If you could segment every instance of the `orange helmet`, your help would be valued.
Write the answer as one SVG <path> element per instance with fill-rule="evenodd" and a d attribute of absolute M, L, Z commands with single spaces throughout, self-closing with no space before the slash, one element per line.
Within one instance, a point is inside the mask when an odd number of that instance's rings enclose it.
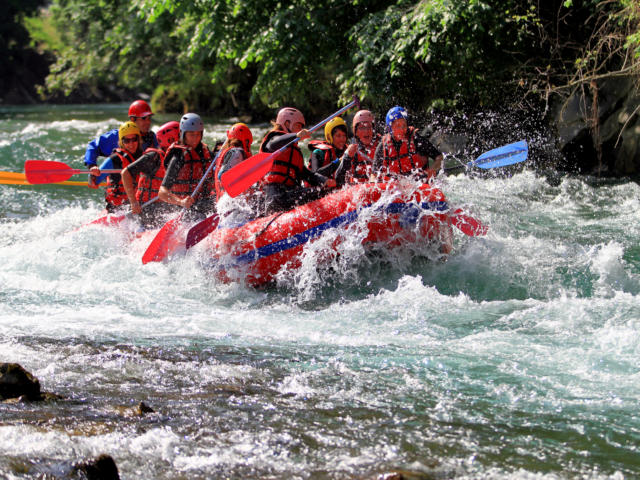
<path fill-rule="evenodd" d="M 136 100 L 130 105 L 128 113 L 129 117 L 145 117 L 153 114 L 152 110 L 148 103 L 143 100 Z"/>
<path fill-rule="evenodd" d="M 301 123 L 304 127 L 305 123 L 303 114 L 298 110 L 294 108 L 290 107 L 285 107 L 280 109 L 277 115 L 276 122 L 278 124 L 284 126 L 286 121 L 290 121 L 290 129 L 296 123 Z"/>
<path fill-rule="evenodd" d="M 253 141 L 252 133 L 246 124 L 242 123 L 235 123 L 227 132 L 227 138 L 240 140 L 247 155 L 251 155 L 251 145 Z"/>
<path fill-rule="evenodd" d="M 179 123 L 176 121 L 170 121 L 160 127 L 156 135 L 160 147 L 164 150 L 168 149 L 171 145 L 179 140 Z"/>

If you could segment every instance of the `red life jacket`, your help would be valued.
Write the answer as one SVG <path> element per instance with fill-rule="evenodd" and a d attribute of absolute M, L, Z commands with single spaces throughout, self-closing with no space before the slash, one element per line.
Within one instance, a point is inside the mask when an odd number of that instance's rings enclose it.
<path fill-rule="evenodd" d="M 347 175 L 347 183 L 365 183 L 369 181 L 369 177 L 372 169 L 372 162 L 371 157 L 366 157 L 361 151 L 357 151 L 351 162 L 351 167 Z"/>
<path fill-rule="evenodd" d="M 139 178 L 136 193 L 136 199 L 140 202 L 145 203 L 153 198 L 158 196 L 159 190 L 165 174 L 166 168 L 164 163 L 165 157 L 165 152 L 158 148 L 148 147 L 143 154 L 154 152 L 158 155 L 159 160 L 157 168 L 153 174 L 149 175 L 142 173 Z"/>
<path fill-rule="evenodd" d="M 358 149 L 363 152 L 373 160 L 378 146 L 380 142 L 382 137 L 378 134 L 372 139 L 372 145 L 366 146 L 358 140 L 356 140 L 358 145 Z"/>
<path fill-rule="evenodd" d="M 338 158 L 336 151 L 334 146 L 325 141 L 319 140 L 313 140 L 308 143 L 309 149 L 313 154 L 315 150 L 321 150 L 324 154 L 324 158 L 322 163 L 318 167 L 318 169 L 326 166 L 330 164 Z"/>
<path fill-rule="evenodd" d="M 382 166 L 385 172 L 394 175 L 407 175 L 418 169 L 422 169 L 425 165 L 425 158 L 417 153 L 414 139 L 415 131 L 414 127 L 408 127 L 406 138 L 401 141 L 399 150 L 396 149 L 390 133 L 386 134 L 382 139 L 383 149 L 383 154 Z"/>
<path fill-rule="evenodd" d="M 303 155 L 296 143 L 283 151 L 274 160 L 271 169 L 262 180 L 263 185 L 275 183 L 284 185 L 288 187 L 295 187 L 300 183 L 299 179 L 303 168 L 305 168 Z M 264 148 L 269 141 L 275 136 L 281 135 L 287 132 L 275 130 L 268 133 L 263 140 L 260 147 L 260 152 L 265 152 Z"/>
<path fill-rule="evenodd" d="M 174 142 L 167 151 L 167 158 L 172 149 L 180 148 L 183 152 L 184 158 L 184 163 L 178 174 L 177 178 L 170 191 L 181 198 L 185 198 L 192 195 L 196 187 L 202 178 L 211 161 L 211 157 L 207 144 L 201 143 L 203 154 L 202 159 L 196 150 Z M 201 191 L 206 191 L 204 187 Z"/>
<path fill-rule="evenodd" d="M 114 183 L 112 179 L 112 175 L 107 176 L 107 185 L 105 193 L 105 199 L 107 203 L 113 206 L 119 206 L 128 202 L 128 198 L 124 189 L 121 177 L 117 183 Z M 123 169 L 135 161 L 135 158 L 128 152 L 119 147 L 113 151 L 120 159 Z M 136 176 L 133 180 L 135 185 L 139 179 Z"/>

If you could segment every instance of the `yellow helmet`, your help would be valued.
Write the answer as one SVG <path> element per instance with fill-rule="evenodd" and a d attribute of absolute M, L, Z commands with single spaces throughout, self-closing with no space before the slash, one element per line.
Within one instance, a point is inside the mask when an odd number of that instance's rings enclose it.
<path fill-rule="evenodd" d="M 138 135 L 140 141 L 141 134 L 138 127 L 135 123 L 131 121 L 127 121 L 120 126 L 118 131 L 119 137 L 119 146 L 123 149 L 123 144 L 122 139 L 127 136 L 132 134 Z"/>
<path fill-rule="evenodd" d="M 342 126 L 346 134 L 348 135 L 348 131 L 347 126 L 344 120 L 340 117 L 336 117 L 326 123 L 324 130 L 326 142 L 333 143 L 333 137 L 332 133 L 335 128 Z"/>

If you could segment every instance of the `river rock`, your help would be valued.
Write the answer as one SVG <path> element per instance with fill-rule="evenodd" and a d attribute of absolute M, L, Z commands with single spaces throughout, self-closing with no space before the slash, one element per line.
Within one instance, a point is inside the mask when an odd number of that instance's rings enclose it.
<path fill-rule="evenodd" d="M 119 480 L 120 478 L 116 464 L 113 458 L 110 455 L 102 454 L 97 457 L 75 465 L 74 470 L 80 478 L 88 480 Z"/>
<path fill-rule="evenodd" d="M 31 401 L 42 400 L 43 398 L 41 393 L 39 380 L 17 363 L 0 363 L 0 399 L 3 400 L 23 397 Z"/>
<path fill-rule="evenodd" d="M 578 90 L 568 98 L 556 104 L 553 122 L 556 126 L 558 145 L 567 158 L 569 165 L 583 173 L 603 173 L 616 176 L 640 174 L 640 95 L 631 77 L 622 77 L 600 81 L 597 86 L 597 115 L 599 131 L 597 136 L 592 126 L 594 122 L 590 118 L 594 92 L 587 87 L 583 90 Z M 601 163 L 598 157 L 596 144 L 599 144 L 602 152 Z"/>

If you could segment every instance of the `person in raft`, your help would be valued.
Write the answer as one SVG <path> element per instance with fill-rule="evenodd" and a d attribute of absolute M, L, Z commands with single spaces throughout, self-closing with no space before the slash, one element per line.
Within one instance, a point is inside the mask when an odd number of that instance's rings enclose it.
<path fill-rule="evenodd" d="M 161 201 L 191 210 L 191 216 L 194 220 L 202 218 L 215 209 L 215 202 L 212 194 L 213 188 L 213 177 L 210 173 L 194 199 L 192 196 L 197 186 L 207 170 L 212 160 L 211 152 L 206 144 L 202 142 L 204 128 L 204 124 L 200 116 L 194 113 L 187 113 L 181 118 L 179 126 L 179 141 L 171 145 L 166 154 L 165 161 L 166 171 L 159 190 L 158 196 Z"/>
<path fill-rule="evenodd" d="M 251 156 L 251 145 L 253 141 L 253 136 L 248 126 L 243 123 L 235 123 L 227 132 L 227 139 L 222 146 L 218 155 L 215 168 L 215 180 L 214 184 L 217 201 L 219 200 L 225 192 L 221 181 L 221 177 L 223 173 L 232 168 Z"/>
<path fill-rule="evenodd" d="M 346 149 L 344 154 L 339 162 L 334 161 L 329 165 L 317 172 L 326 176 L 333 176 L 339 186 L 349 183 L 362 183 L 370 181 L 373 159 L 380 138 L 380 134 L 374 135 L 374 116 L 369 110 L 359 110 L 353 118 L 352 124 L 354 135 L 352 142 Z"/>
<path fill-rule="evenodd" d="M 308 169 L 304 164 L 303 155 L 298 145 L 295 143 L 276 156 L 270 170 L 261 182 L 262 190 L 264 194 L 265 209 L 267 214 L 290 209 L 321 197 L 323 193 L 319 187 L 335 188 L 336 184 L 335 180 L 327 178 Z M 301 140 L 310 138 L 311 134 L 308 130 L 304 129 L 305 121 L 302 113 L 295 108 L 285 107 L 278 112 L 276 120 L 271 131 L 266 134 L 260 146 L 260 152 L 272 153 L 282 148 L 297 137 Z M 300 182 L 308 182 L 313 187 L 302 187 Z"/>
<path fill-rule="evenodd" d="M 129 121 L 122 124 L 118 130 L 119 138 L 119 146 L 114 149 L 112 154 L 108 158 L 113 169 L 121 169 L 125 168 L 132 163 L 142 154 L 140 130 L 135 123 Z M 107 187 L 105 191 L 106 208 L 109 213 L 113 213 L 123 206 L 128 204 L 129 200 L 123 185 L 120 173 L 112 173 L 107 176 Z M 137 181 L 137 176 L 133 181 Z"/>
<path fill-rule="evenodd" d="M 313 140 L 308 143 L 308 147 L 312 152 L 309 164 L 310 168 L 313 172 L 317 172 L 321 169 L 330 165 L 341 158 L 344 153 L 348 137 L 347 125 L 341 117 L 335 117 L 326 124 L 324 128 L 325 141 L 317 140 Z"/>
<path fill-rule="evenodd" d="M 92 188 L 98 188 L 98 185 L 106 178 L 106 174 L 101 174 L 100 169 L 97 164 L 98 157 L 109 157 L 115 148 L 119 147 L 119 138 L 118 129 L 114 129 L 97 137 L 88 144 L 85 154 L 84 162 L 91 174 L 88 178 L 88 185 Z M 154 133 L 151 129 L 151 121 L 153 113 L 148 103 L 142 100 L 136 100 L 130 106 L 128 111 L 129 119 L 137 125 L 140 131 L 141 137 L 141 144 L 140 146 L 143 151 L 150 147 L 158 148 L 158 143 Z M 112 166 L 104 163 L 101 168 L 115 168 Z"/>
<path fill-rule="evenodd" d="M 140 158 L 123 169 L 121 173 L 123 185 L 130 203 L 132 213 L 138 215 L 145 228 L 157 227 L 162 214 L 166 212 L 168 204 L 156 201 L 142 209 L 141 205 L 157 198 L 159 194 L 160 186 L 164 178 L 166 169 L 165 164 L 166 153 L 171 146 L 179 140 L 179 123 L 174 120 L 161 126 L 157 131 L 156 135 L 160 148 L 148 147 Z M 138 178 L 137 187 L 134 183 L 134 178 Z"/>
<path fill-rule="evenodd" d="M 422 177 L 426 176 L 428 180 L 433 179 L 442 166 L 443 155 L 429 140 L 421 136 L 414 127 L 407 126 L 407 112 L 403 107 L 396 106 L 387 111 L 386 120 L 387 132 L 383 137 L 376 150 L 373 165 L 373 174 L 382 175 L 383 179 L 395 178 L 403 176 L 415 175 Z M 433 158 L 433 163 L 430 168 L 428 158 Z"/>

